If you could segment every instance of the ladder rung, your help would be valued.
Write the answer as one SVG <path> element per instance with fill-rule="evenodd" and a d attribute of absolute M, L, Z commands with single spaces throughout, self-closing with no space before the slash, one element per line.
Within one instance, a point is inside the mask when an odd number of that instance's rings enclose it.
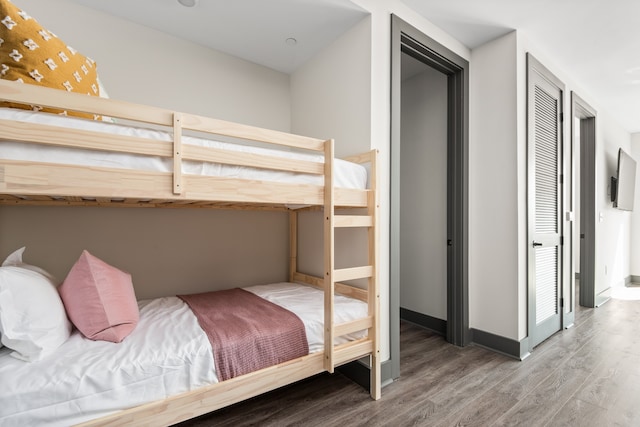
<path fill-rule="evenodd" d="M 371 277 L 373 274 L 373 266 L 364 266 L 362 267 L 355 267 L 351 268 L 339 269 L 334 270 L 334 281 L 336 282 L 367 278 Z"/>
<path fill-rule="evenodd" d="M 373 216 L 357 215 L 336 215 L 334 218 L 334 227 L 373 227 Z"/>

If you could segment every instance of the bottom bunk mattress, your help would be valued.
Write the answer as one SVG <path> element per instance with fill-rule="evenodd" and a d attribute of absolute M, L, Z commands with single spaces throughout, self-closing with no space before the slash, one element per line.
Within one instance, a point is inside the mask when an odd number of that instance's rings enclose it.
<path fill-rule="evenodd" d="M 177 296 L 139 301 L 140 319 L 135 330 L 121 343 L 89 340 L 76 331 L 56 352 L 37 362 L 25 362 L 11 357 L 7 348 L 0 349 L 0 426 L 53 425 L 67 426 L 103 416 L 121 410 L 164 398 L 218 382 L 214 356 L 207 334 L 199 325 L 198 319 L 186 303 Z M 242 288 L 295 314 L 303 322 L 310 353 L 323 350 L 323 292 L 309 286 L 291 283 L 279 283 Z M 341 323 L 367 316 L 367 306 L 364 302 L 336 294 L 335 301 L 335 323 Z M 335 339 L 336 344 L 363 337 L 366 331 Z"/>

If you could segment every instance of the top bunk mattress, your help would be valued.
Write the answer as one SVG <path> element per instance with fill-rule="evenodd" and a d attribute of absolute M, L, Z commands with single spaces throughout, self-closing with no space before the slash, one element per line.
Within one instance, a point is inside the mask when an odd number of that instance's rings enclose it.
<path fill-rule="evenodd" d="M 12 141 L 0 141 L 0 159 L 94 167 L 117 168 L 169 173 L 173 171 L 172 159 L 158 157 L 114 152 L 74 148 Z M 128 136 L 163 141 L 172 144 L 172 135 L 164 131 L 101 121 L 85 120 L 59 115 L 7 108 L 0 108 L 0 120 L 8 120 L 104 133 L 114 135 Z M 285 183 L 323 185 L 323 176 L 314 175 L 206 162 L 184 161 L 182 168 L 183 174 L 237 178 L 247 180 L 267 181 Z M 259 154 L 297 160 L 323 163 L 322 154 L 311 154 L 260 147 L 191 136 L 183 136 L 181 141 L 185 144 L 220 149 L 244 153 L 248 155 Z M 335 187 L 351 189 L 367 189 L 367 170 L 361 165 L 335 158 L 334 169 L 334 181 Z"/>

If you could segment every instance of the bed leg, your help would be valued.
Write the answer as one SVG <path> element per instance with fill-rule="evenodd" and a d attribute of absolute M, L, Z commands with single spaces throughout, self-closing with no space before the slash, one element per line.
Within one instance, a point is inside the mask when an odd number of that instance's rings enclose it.
<path fill-rule="evenodd" d="M 294 277 L 297 272 L 297 258 L 298 246 L 297 242 L 298 236 L 298 230 L 297 226 L 298 222 L 298 212 L 292 209 L 289 213 L 289 239 L 290 237 L 289 246 L 289 282 L 294 282 L 295 281 Z"/>
<path fill-rule="evenodd" d="M 381 366 L 378 353 L 373 353 L 370 358 L 371 359 L 370 370 L 370 394 L 373 400 L 378 400 L 381 398 Z"/>

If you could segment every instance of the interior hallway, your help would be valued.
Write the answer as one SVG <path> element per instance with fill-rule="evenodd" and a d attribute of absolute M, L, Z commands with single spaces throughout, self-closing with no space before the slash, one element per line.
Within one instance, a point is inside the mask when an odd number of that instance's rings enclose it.
<path fill-rule="evenodd" d="M 640 287 L 628 287 L 613 294 L 615 298 L 596 309 L 577 308 L 575 326 L 551 337 L 522 362 L 476 346 L 460 348 L 448 344 L 439 336 L 407 323 L 402 323 L 401 344 L 401 379 L 383 389 L 381 401 L 372 401 L 366 391 L 339 374 L 318 376 L 182 424 L 186 426 L 342 426 L 474 426 L 503 425 L 550 426 L 623 426 L 640 425 L 640 407 L 637 397 L 640 393 Z"/>

